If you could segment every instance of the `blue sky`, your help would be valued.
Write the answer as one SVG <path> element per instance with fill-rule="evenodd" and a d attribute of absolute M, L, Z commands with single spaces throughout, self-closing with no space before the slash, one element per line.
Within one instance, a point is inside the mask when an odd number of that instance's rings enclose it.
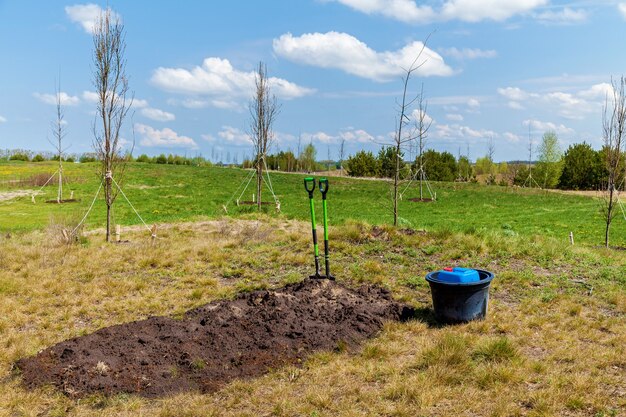
<path fill-rule="evenodd" d="M 167 153 L 242 158 L 252 153 L 246 134 L 249 118 L 247 106 L 253 91 L 253 71 L 260 61 L 266 62 L 273 89 L 282 107 L 275 125 L 276 138 L 273 150 L 296 150 L 299 135 L 303 144 L 313 141 L 318 150 L 318 158 L 338 157 L 339 143 L 344 139 L 348 155 L 362 149 L 377 151 L 395 127 L 396 101 L 401 93 L 401 68 L 411 61 L 431 33 L 424 56 L 427 60 L 412 80 L 409 88 L 414 95 L 423 86 L 432 124 L 427 141 L 430 148 L 465 154 L 469 145 L 471 159 L 485 155 L 489 139 L 494 141 L 496 160 L 527 159 L 528 131 L 536 143 L 547 129 L 556 132 L 563 147 L 585 140 L 597 148 L 601 146 L 601 111 L 612 78 L 625 74 L 626 4 L 615 1 L 485 0 L 346 0 L 184 1 L 109 1 L 109 5 L 125 24 L 127 40 L 127 70 L 135 100 L 132 121 L 129 117 L 121 134 L 127 142 L 135 138 L 134 155 Z M 90 25 L 106 2 L 84 3 L 62 1 L 0 0 L 0 148 L 52 149 L 47 140 L 55 113 L 55 82 L 60 77 L 70 153 L 91 151 L 94 110 L 91 64 L 92 45 Z"/>

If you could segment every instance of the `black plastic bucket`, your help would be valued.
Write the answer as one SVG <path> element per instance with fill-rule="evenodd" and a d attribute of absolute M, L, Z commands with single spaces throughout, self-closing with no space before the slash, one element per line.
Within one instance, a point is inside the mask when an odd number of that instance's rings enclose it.
<path fill-rule="evenodd" d="M 489 294 L 489 287 L 494 275 L 491 271 L 477 270 L 480 280 L 476 282 L 458 283 L 451 283 L 438 280 L 439 271 L 432 272 L 426 275 L 426 279 L 430 284 L 433 302 L 435 316 L 438 321 L 446 323 L 458 323 L 484 319 L 487 313 Z"/>

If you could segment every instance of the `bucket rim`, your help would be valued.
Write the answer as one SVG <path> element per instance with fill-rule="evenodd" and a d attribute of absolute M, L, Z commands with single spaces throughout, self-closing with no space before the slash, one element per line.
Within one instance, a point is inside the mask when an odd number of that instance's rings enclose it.
<path fill-rule="evenodd" d="M 467 287 L 478 286 L 488 284 L 492 281 L 495 276 L 494 273 L 486 270 L 478 269 L 473 269 L 478 272 L 480 277 L 479 281 L 471 282 L 451 282 L 441 281 L 435 277 L 439 275 L 439 271 L 434 271 L 427 274 L 425 278 L 429 283 L 433 283 L 442 285 L 451 286 Z M 486 276 L 485 279 L 481 277 Z"/>

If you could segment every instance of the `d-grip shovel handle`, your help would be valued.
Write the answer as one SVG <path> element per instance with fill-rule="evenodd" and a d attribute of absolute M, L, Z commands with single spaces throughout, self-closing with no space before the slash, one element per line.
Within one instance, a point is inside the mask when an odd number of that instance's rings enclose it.
<path fill-rule="evenodd" d="M 329 188 L 329 183 L 327 178 L 321 178 L 319 181 L 319 189 L 322 194 L 322 198 L 325 199 L 326 199 L 326 194 Z"/>
<path fill-rule="evenodd" d="M 309 198 L 313 199 L 313 192 L 315 189 L 315 179 L 311 177 L 307 177 L 305 178 L 304 179 L 304 185 L 305 189 L 309 194 Z M 310 183 L 310 188 L 309 186 Z"/>

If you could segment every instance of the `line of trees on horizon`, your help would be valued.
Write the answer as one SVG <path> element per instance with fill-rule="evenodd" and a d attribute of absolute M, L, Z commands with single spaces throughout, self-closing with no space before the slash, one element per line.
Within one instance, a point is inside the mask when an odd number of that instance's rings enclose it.
<path fill-rule="evenodd" d="M 557 135 L 552 132 L 547 132 L 542 139 L 539 151 L 538 160 L 533 162 L 495 162 L 489 154 L 479 158 L 472 164 L 466 156 L 456 157 L 448 151 L 439 152 L 432 149 L 426 150 L 423 155 L 423 165 L 428 179 L 432 181 L 442 181 L 479 182 L 491 185 L 509 186 L 513 185 L 552 189 L 556 188 L 572 190 L 604 190 L 608 177 L 608 170 L 606 164 L 606 146 L 596 151 L 586 142 L 571 144 L 565 152 L 560 151 Z M 383 147 L 376 156 L 373 152 L 362 150 L 349 157 L 344 164 L 349 176 L 362 177 L 393 178 L 392 164 L 395 160 L 395 148 Z M 406 161 L 402 152 L 400 158 L 404 161 L 400 176 L 406 180 L 420 168 L 418 159 Z M 617 184 L 624 188 L 624 179 L 626 172 L 626 155 L 621 160 L 618 172 Z"/>
<path fill-rule="evenodd" d="M 511 186 L 510 185 L 573 190 L 601 190 L 607 182 L 606 147 L 596 150 L 585 142 L 570 145 L 564 153 L 559 149 L 557 135 L 548 131 L 542 139 L 537 160 L 531 164 L 522 161 L 506 162 L 494 162 L 489 154 L 479 158 L 473 163 L 465 156 L 455 157 L 451 152 L 428 149 L 422 155 L 424 168 L 428 180 L 450 182 L 479 182 L 491 185 Z M 298 156 L 290 150 L 269 154 L 266 159 L 267 168 L 274 171 L 295 172 L 317 172 L 344 168 L 348 176 L 361 177 L 394 178 L 395 150 L 392 146 L 382 147 L 377 154 L 362 149 L 344 161 L 317 160 L 317 148 L 309 142 Z M 191 157 L 163 153 L 152 157 L 144 153 L 134 158 L 127 154 L 128 161 L 158 164 L 204 166 L 219 165 L 238 166 L 247 170 L 254 166 L 254 161 L 246 157 L 241 164 L 213 162 L 199 154 Z M 47 161 L 58 161 L 58 155 L 51 152 L 35 152 L 23 149 L 0 150 L 0 160 L 40 162 Z M 400 173 L 401 179 L 407 179 L 419 169 L 419 160 L 405 160 L 403 152 L 399 155 L 403 162 Z M 95 153 L 90 152 L 81 154 L 67 154 L 63 161 L 87 163 L 98 161 Z M 617 182 L 622 185 L 626 172 L 626 155 L 621 160 Z"/>

